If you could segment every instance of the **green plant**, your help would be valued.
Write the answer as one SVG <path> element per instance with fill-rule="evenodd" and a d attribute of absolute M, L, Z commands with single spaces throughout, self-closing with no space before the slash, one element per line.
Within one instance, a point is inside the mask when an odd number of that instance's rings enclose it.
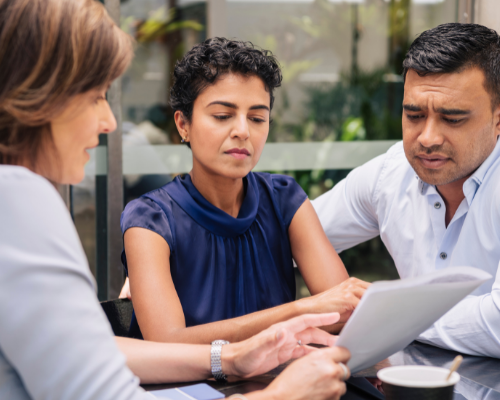
<path fill-rule="evenodd" d="M 145 20 L 136 20 L 132 17 L 122 20 L 122 29 L 129 31 L 134 24 L 135 26 L 135 37 L 139 43 L 149 43 L 155 41 L 167 42 L 170 35 L 184 29 L 191 29 L 195 31 L 200 31 L 204 29 L 204 26 L 195 20 L 177 20 L 177 8 L 168 8 L 163 6 L 151 13 L 150 17 Z"/>

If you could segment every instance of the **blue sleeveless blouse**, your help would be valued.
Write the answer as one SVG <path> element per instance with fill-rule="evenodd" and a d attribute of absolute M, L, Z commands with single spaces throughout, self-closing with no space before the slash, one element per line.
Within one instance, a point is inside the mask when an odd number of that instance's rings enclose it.
<path fill-rule="evenodd" d="M 208 202 L 194 186 L 189 175 L 179 176 L 165 186 L 144 195 L 128 204 L 122 214 L 121 227 L 123 233 L 131 227 L 141 227 L 152 231 L 163 237 L 169 246 L 171 275 L 184 312 L 187 327 L 236 317 L 283 304 L 295 300 L 295 279 L 288 228 L 296 212 L 308 197 L 294 179 L 288 176 L 250 172 L 244 180 L 246 190 L 244 200 L 236 219 Z M 132 337 L 143 338 L 134 314 L 129 332 Z M 126 253 L 122 251 L 122 264 L 127 269 Z"/>

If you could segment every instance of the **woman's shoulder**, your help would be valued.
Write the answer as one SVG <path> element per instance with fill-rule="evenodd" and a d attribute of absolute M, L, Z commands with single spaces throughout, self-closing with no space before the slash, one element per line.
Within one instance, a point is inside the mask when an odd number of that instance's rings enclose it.
<path fill-rule="evenodd" d="M 22 167 L 8 166 L 1 165 L 0 170 L 0 222 L 0 243 L 4 244 L 8 243 L 10 249 L 18 250 L 4 252 L 0 255 L 4 261 L 11 260 L 10 265 L 17 265 L 13 260 L 30 259 L 30 254 L 37 254 L 39 262 L 44 256 L 54 260 L 53 268 L 70 269 L 81 273 L 91 282 L 90 273 L 80 241 L 70 215 L 60 195 L 51 183 L 44 178 Z M 30 261 L 23 264 L 28 266 Z"/>
<path fill-rule="evenodd" d="M 294 191 L 297 190 L 302 190 L 299 184 L 295 180 L 294 178 L 288 175 L 278 174 L 274 174 L 263 172 L 252 172 L 255 178 L 259 185 L 265 184 L 272 188 L 276 188 Z"/>
<path fill-rule="evenodd" d="M 307 196 L 302 188 L 293 177 L 287 175 L 266 173 L 262 172 L 255 172 L 253 175 L 259 187 L 266 187 L 273 197 L 293 197 L 297 196 L 303 198 L 303 202 Z"/>
<path fill-rule="evenodd" d="M 31 185 L 37 185 L 37 187 L 42 187 L 51 192 L 55 192 L 54 187 L 46 179 L 24 167 L 11 165 L 0 165 L 0 185 L 5 189 L 7 187 L 12 190 L 21 190 L 30 186 Z"/>
<path fill-rule="evenodd" d="M 300 185 L 295 180 L 293 177 L 286 175 L 257 172 L 253 174 L 259 188 L 261 203 L 264 196 L 269 198 L 269 199 L 274 205 L 275 210 L 279 214 L 284 225 L 288 227 L 295 214 L 298 209 L 304 202 L 307 198 L 307 195 Z"/>
<path fill-rule="evenodd" d="M 121 216 L 121 228 L 123 235 L 128 229 L 136 227 L 143 228 L 155 232 L 164 238 L 172 249 L 173 241 L 172 233 L 174 230 L 174 221 L 172 209 L 173 205 L 173 201 L 168 194 L 168 187 L 172 182 L 164 186 L 149 192 L 132 201 L 127 204 Z"/>
<path fill-rule="evenodd" d="M 166 212 L 166 209 L 171 209 L 171 198 L 168 193 L 168 187 L 174 182 L 170 182 L 165 185 L 159 188 L 153 190 L 144 194 L 137 198 L 129 202 L 126 206 L 122 215 L 125 215 L 131 213 L 140 213 L 147 210 L 157 212 Z"/>
<path fill-rule="evenodd" d="M 27 208 L 36 210 L 39 208 L 59 211 L 59 208 L 65 209 L 64 203 L 56 189 L 48 180 L 24 167 L 20 166 L 4 165 L 0 165 L 0 193 L 2 193 L 2 201 L 4 206 L 2 211 L 6 212 L 8 209 L 11 214 L 15 209 L 22 208 L 24 212 L 28 212 Z M 35 212 L 35 216 L 39 216 Z"/>

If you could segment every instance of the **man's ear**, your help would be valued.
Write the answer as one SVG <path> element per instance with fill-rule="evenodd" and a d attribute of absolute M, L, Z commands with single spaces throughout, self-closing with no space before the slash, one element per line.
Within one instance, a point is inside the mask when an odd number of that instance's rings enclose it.
<path fill-rule="evenodd" d="M 181 139 L 188 143 L 189 139 L 189 124 L 187 120 L 184 116 L 182 112 L 178 110 L 179 111 L 176 111 L 174 115 L 174 119 L 178 132 L 181 137 Z"/>
<path fill-rule="evenodd" d="M 495 134 L 497 137 L 500 136 L 500 106 L 499 104 L 493 112 L 493 119 L 495 126 Z"/>

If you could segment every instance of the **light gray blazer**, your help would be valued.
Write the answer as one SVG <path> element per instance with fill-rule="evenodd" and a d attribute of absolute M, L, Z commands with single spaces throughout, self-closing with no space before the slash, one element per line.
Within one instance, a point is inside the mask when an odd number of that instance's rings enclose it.
<path fill-rule="evenodd" d="M 43 399 L 79 400 L 88 399 L 153 399 L 151 395 L 144 392 L 138 385 L 138 380 L 126 366 L 124 356 L 120 353 L 114 340 L 112 331 L 95 295 L 95 283 L 90 271 L 75 228 L 60 196 L 48 181 L 22 167 L 0 165 L 0 400 Z"/>

